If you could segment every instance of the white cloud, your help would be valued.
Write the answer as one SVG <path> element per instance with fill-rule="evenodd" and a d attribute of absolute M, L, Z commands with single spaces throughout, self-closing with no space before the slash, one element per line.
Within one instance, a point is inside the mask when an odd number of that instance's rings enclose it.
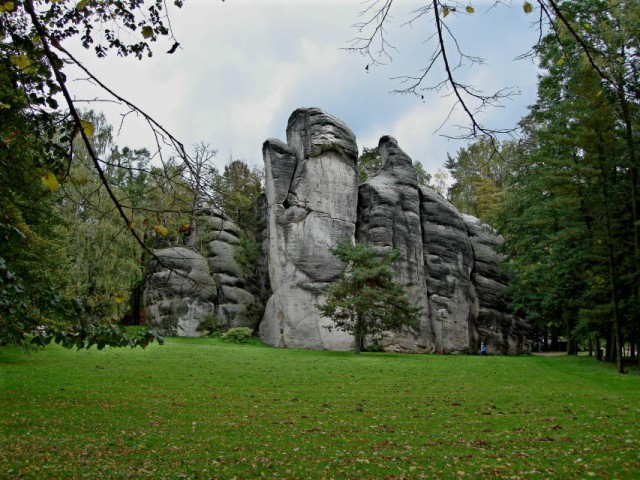
<path fill-rule="evenodd" d="M 341 50 L 356 33 L 349 27 L 358 20 L 357 12 L 364 7 L 360 0 L 257 0 L 233 1 L 189 0 L 183 10 L 172 12 L 172 25 L 182 48 L 172 55 L 162 53 L 171 45 L 160 45 L 155 56 L 141 61 L 117 58 L 98 61 L 89 53 L 81 54 L 85 62 L 105 83 L 152 115 L 188 147 L 202 141 L 219 150 L 219 162 L 224 163 L 232 156 L 260 164 L 262 142 L 269 137 L 283 138 L 288 115 L 299 106 L 317 106 L 345 121 L 356 132 L 360 148 L 376 146 L 380 135 L 390 134 L 396 137 L 405 151 L 433 174 L 442 164 L 448 151 L 452 153 L 460 146 L 433 134 L 449 111 L 448 100 L 428 94 L 424 104 L 416 97 L 389 95 L 389 91 L 399 86 L 390 77 L 418 71 L 423 65 L 430 48 L 421 43 L 430 23 L 400 28 L 406 17 L 399 10 L 390 31 L 400 51 L 392 64 L 365 72 L 366 59 Z M 472 70 L 469 81 L 486 91 L 499 85 L 518 83 L 526 94 L 506 110 L 491 111 L 485 118 L 491 121 L 504 119 L 507 123 L 516 121 L 532 98 L 535 76 L 512 64 L 510 59 L 526 50 L 532 41 L 519 9 L 513 8 L 491 16 L 452 19 L 452 27 L 459 33 L 461 42 L 484 56 L 491 56 L 491 65 L 481 70 Z M 152 140 L 129 116 L 120 142 L 134 147 L 149 145 Z M 73 83 L 80 96 L 96 96 L 86 86 Z M 112 111 L 110 118 L 115 125 L 120 118 Z M 466 120 L 457 116 L 451 124 Z M 103 110 L 104 103 L 93 106 Z"/>

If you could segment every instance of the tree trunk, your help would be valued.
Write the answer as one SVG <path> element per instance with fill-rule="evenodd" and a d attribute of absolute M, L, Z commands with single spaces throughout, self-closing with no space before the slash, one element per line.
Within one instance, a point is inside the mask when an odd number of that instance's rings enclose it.
<path fill-rule="evenodd" d="M 354 350 L 355 354 L 360 354 L 363 348 L 364 336 L 362 325 L 362 321 L 360 317 L 357 317 L 356 320 L 354 336 Z"/>

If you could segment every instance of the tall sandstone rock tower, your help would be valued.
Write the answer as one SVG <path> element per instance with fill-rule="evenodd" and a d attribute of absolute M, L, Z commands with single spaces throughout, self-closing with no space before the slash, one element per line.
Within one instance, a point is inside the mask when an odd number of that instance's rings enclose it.
<path fill-rule="evenodd" d="M 270 283 L 273 293 L 267 302 L 264 316 L 260 326 L 260 337 L 267 343 L 280 347 L 346 350 L 351 348 L 353 340 L 346 333 L 330 332 L 324 327 L 328 322 L 320 316 L 315 305 L 321 301 L 323 292 L 342 272 L 344 267 L 328 250 L 340 240 L 353 240 L 356 224 L 357 191 L 357 147 L 353 133 L 339 120 L 317 109 L 298 109 L 291 115 L 287 129 L 287 143 L 272 139 L 263 145 L 267 218 L 266 250 Z"/>

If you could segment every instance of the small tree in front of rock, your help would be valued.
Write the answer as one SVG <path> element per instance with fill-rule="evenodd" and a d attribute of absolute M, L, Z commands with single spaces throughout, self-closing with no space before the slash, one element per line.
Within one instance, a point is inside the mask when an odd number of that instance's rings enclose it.
<path fill-rule="evenodd" d="M 365 341 L 368 336 L 378 336 L 388 331 L 400 331 L 404 326 L 417 327 L 422 309 L 411 304 L 403 287 L 394 282 L 391 267 L 400 254 L 398 250 L 381 251 L 369 245 L 342 242 L 330 251 L 348 266 L 339 279 L 326 290 L 326 302 L 316 307 L 333 322 L 325 328 L 347 332 L 355 337 L 355 352 L 359 353 L 365 348 Z"/>

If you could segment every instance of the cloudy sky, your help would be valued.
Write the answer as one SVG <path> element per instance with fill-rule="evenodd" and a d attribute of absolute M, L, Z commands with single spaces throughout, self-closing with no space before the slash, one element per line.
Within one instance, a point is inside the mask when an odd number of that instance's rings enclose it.
<path fill-rule="evenodd" d="M 453 154 L 465 143 L 446 140 L 441 134 L 457 135 L 455 124 L 467 122 L 459 112 L 455 113 L 440 132 L 436 132 L 451 108 L 451 99 L 439 93 L 425 93 L 424 100 L 408 95 L 395 95 L 390 92 L 403 86 L 392 77 L 420 74 L 434 46 L 429 39 L 433 32 L 433 24 L 426 20 L 403 26 L 419 3 L 397 0 L 387 37 L 397 49 L 391 62 L 366 70 L 367 58 L 343 50 L 357 33 L 352 26 L 367 3 L 358 0 L 187 0 L 185 6 L 171 15 L 172 28 L 182 47 L 172 55 L 165 54 L 172 43 L 158 43 L 153 58 L 141 60 L 116 58 L 101 60 L 70 46 L 90 69 L 111 88 L 153 116 L 188 147 L 203 141 L 218 151 L 219 166 L 235 158 L 262 165 L 261 148 L 264 140 L 272 137 L 284 139 L 287 118 L 297 107 L 319 107 L 344 121 L 356 135 L 359 148 L 376 146 L 380 135 L 393 135 L 405 151 L 433 174 L 441 167 L 448 152 Z M 514 61 L 515 57 L 526 52 L 537 38 L 537 31 L 532 26 L 537 14 L 525 15 L 520 4 L 492 9 L 493 0 L 470 0 L 475 9 L 474 15 L 450 14 L 446 19 L 465 53 L 485 58 L 486 66 L 459 69 L 460 77 L 487 94 L 504 87 L 517 87 L 521 94 L 505 102 L 504 108 L 491 109 L 481 118 L 488 126 L 496 128 L 512 127 L 535 99 L 536 68 L 529 61 Z M 128 115 L 117 141 L 121 146 L 150 147 L 154 144 L 144 126 Z M 105 97 L 82 81 L 68 82 L 78 99 Z M 118 125 L 120 112 L 104 102 L 93 107 L 106 112 L 114 125 Z"/>

